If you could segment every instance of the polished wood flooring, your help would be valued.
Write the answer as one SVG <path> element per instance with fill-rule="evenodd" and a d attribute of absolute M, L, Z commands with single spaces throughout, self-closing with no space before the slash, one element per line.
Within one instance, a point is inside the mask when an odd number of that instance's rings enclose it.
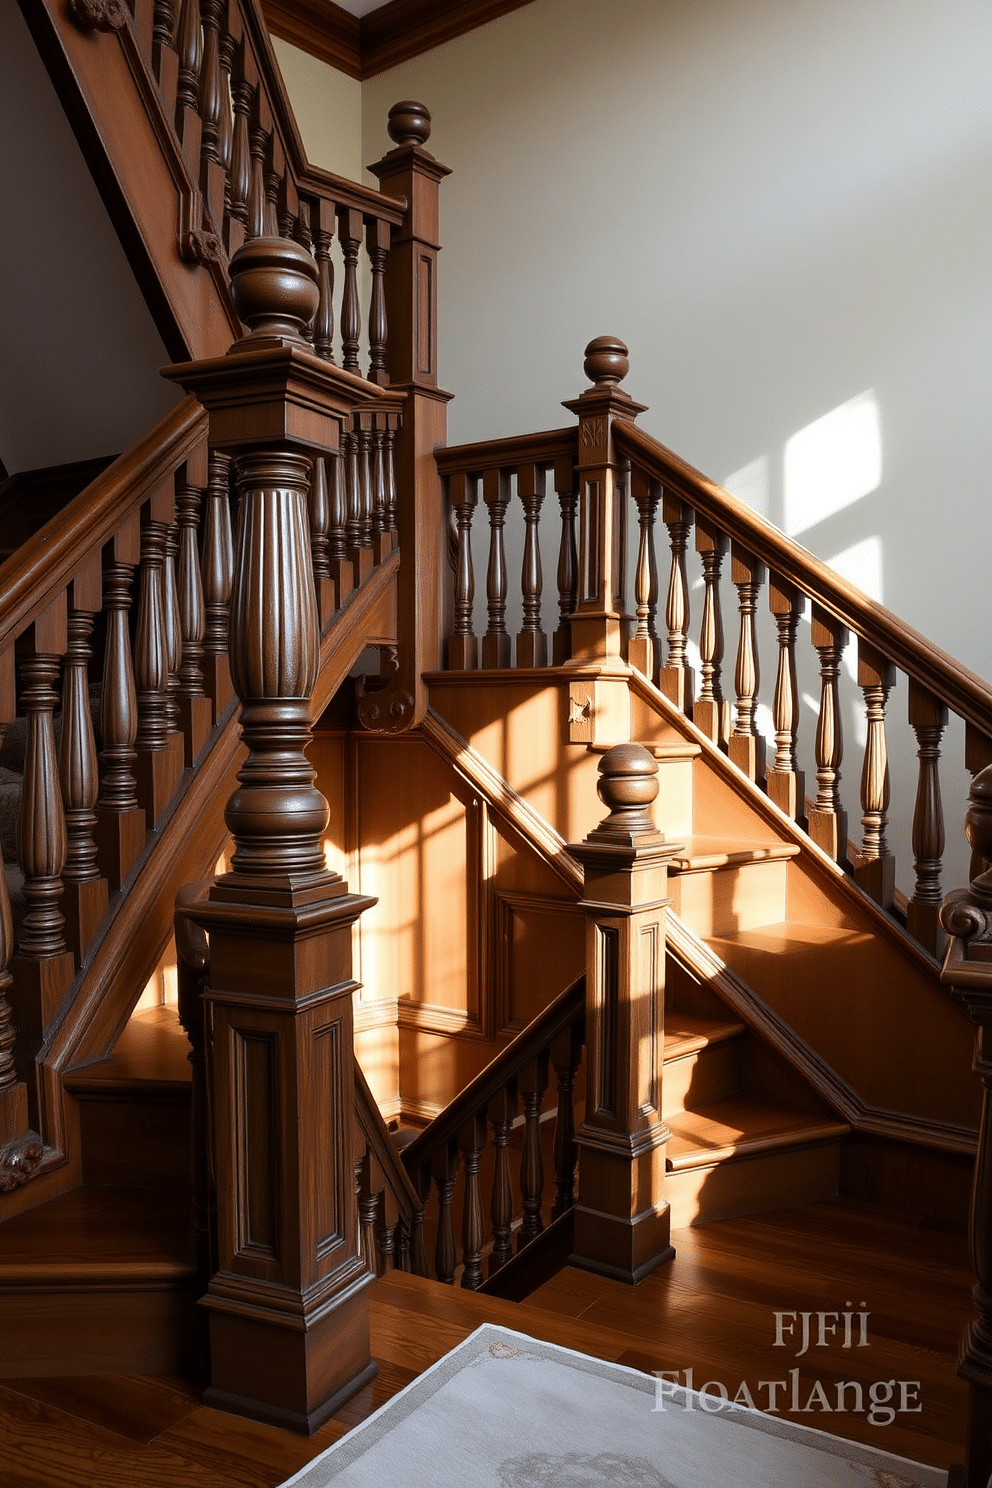
<path fill-rule="evenodd" d="M 800 1368 L 799 1403 L 806 1406 L 819 1379 L 825 1401 L 835 1402 L 837 1381 L 861 1381 L 865 1403 L 872 1383 L 898 1381 L 919 1381 L 918 1412 L 900 1414 L 891 1426 L 869 1425 L 865 1413 L 814 1410 L 791 1418 L 943 1468 L 957 1457 L 964 1430 L 965 1392 L 953 1369 L 961 1327 L 970 1315 L 971 1276 L 963 1239 L 929 1231 L 865 1206 L 835 1201 L 675 1232 L 677 1258 L 634 1289 L 568 1268 L 519 1305 L 439 1286 L 397 1273 L 372 1286 L 372 1335 L 379 1376 L 309 1440 L 204 1408 L 194 1389 L 180 1379 L 147 1377 L 11 1380 L 0 1383 L 0 1483 L 7 1488 L 274 1488 L 487 1319 L 572 1348 L 649 1370 L 694 1371 L 695 1386 L 721 1381 L 733 1396 L 744 1382 L 760 1406 L 768 1403 L 761 1380 L 790 1380 L 777 1402 L 788 1416 L 792 1368 Z M 829 1312 L 868 1311 L 867 1346 L 843 1349 L 843 1324 L 827 1349 L 813 1344 L 802 1359 L 793 1358 L 794 1347 L 774 1348 L 775 1313 Z M 860 1342 L 860 1324 L 854 1320 L 852 1344 Z"/>

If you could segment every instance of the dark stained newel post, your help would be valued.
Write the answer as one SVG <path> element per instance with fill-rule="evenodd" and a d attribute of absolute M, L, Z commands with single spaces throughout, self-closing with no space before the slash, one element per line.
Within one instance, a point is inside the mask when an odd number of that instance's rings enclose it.
<path fill-rule="evenodd" d="M 209 1315 L 211 1374 L 208 1403 L 309 1433 L 372 1374 L 366 1284 L 371 1278 L 361 1254 L 354 1197 L 354 1074 L 351 955 L 352 925 L 372 900 L 349 893 L 343 880 L 326 869 L 321 841 L 329 813 L 304 752 L 311 732 L 310 699 L 318 676 L 320 639 L 311 554 L 309 503 L 312 459 L 335 454 L 355 406 L 377 395 L 369 385 L 314 355 L 301 333 L 317 307 L 317 269 L 309 254 L 288 240 L 261 237 L 245 245 L 232 261 L 232 296 L 249 332 L 226 357 L 168 369 L 167 375 L 197 394 L 209 412 L 211 444 L 233 455 L 239 504 L 230 610 L 230 659 L 247 754 L 225 816 L 235 842 L 231 871 L 215 881 L 207 898 L 185 911 L 210 936 L 209 1002 L 213 1008 L 212 1097 L 216 1152 L 218 1265 L 203 1303 Z"/>
<path fill-rule="evenodd" d="M 655 829 L 650 806 L 658 793 L 657 762 L 643 746 L 624 743 L 609 750 L 600 762 L 599 793 L 610 814 L 582 843 L 568 848 L 584 865 L 586 929 L 586 1090 L 584 1118 L 576 1139 L 579 1149 L 579 1197 L 575 1208 L 574 1265 L 634 1284 L 672 1255 L 669 1206 L 664 1197 L 665 1145 L 671 1134 L 662 1117 L 662 1084 L 667 886 L 667 861 L 679 849 Z"/>

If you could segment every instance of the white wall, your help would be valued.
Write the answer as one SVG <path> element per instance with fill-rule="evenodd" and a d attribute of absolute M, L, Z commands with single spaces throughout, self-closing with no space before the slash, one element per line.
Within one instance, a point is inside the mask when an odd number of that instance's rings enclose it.
<path fill-rule="evenodd" d="M 881 564 L 878 598 L 973 668 L 992 677 L 992 628 L 978 617 L 986 570 L 992 379 L 992 280 L 989 275 L 992 9 L 985 0 L 632 0 L 614 8 L 589 0 L 540 0 L 363 85 L 366 163 L 389 147 L 384 125 L 389 106 L 403 96 L 427 102 L 435 118 L 431 147 L 455 172 L 442 186 L 439 347 L 442 383 L 457 394 L 449 419 L 453 442 L 561 423 L 559 400 L 582 390 L 581 351 L 593 334 L 619 333 L 632 349 L 628 390 L 650 408 L 643 425 L 718 480 L 764 461 L 764 509 L 783 523 L 785 445 L 798 431 L 873 389 L 881 447 L 880 480 L 864 493 L 864 459 L 836 450 L 832 459 L 857 466 L 840 485 L 852 502 L 838 513 L 802 520 L 803 489 L 793 483 L 791 533 L 825 560 L 861 544 L 869 578 Z"/>
<path fill-rule="evenodd" d="M 327 66 L 293 45 L 278 38 L 273 38 L 273 46 L 294 110 L 307 155 L 312 163 L 354 181 L 363 179 L 361 104 L 361 84 L 345 74 Z"/>

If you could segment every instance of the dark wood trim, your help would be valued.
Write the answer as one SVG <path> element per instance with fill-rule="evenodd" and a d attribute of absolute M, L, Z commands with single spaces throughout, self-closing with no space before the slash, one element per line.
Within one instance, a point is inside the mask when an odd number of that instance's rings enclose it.
<path fill-rule="evenodd" d="M 528 0 L 393 0 L 359 20 L 331 0 L 261 0 L 262 14 L 271 33 L 357 80 L 364 80 L 452 40 L 532 2 Z"/>
<path fill-rule="evenodd" d="M 440 474 L 479 473 L 492 468 L 512 468 L 519 465 L 551 463 L 559 458 L 577 458 L 578 446 L 577 426 L 501 439 L 491 440 L 458 446 L 451 446 L 436 451 L 435 460 Z"/>

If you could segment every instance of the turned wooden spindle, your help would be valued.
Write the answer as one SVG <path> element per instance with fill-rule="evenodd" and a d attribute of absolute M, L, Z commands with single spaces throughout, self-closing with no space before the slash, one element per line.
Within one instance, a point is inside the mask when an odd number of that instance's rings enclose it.
<path fill-rule="evenodd" d="M 176 571 L 176 585 L 179 619 L 180 663 L 177 677 L 176 698 L 184 745 L 184 763 L 188 768 L 196 762 L 207 742 L 213 720 L 213 702 L 206 694 L 204 645 L 206 630 L 206 606 L 197 540 L 205 491 L 190 483 L 188 471 L 187 478 L 176 485 L 176 515 L 179 544 Z"/>
<path fill-rule="evenodd" d="M 909 721 L 915 733 L 918 749 L 918 778 L 912 829 L 915 881 L 913 895 L 907 907 L 907 928 L 910 934 L 934 956 L 941 957 L 946 945 L 946 936 L 940 925 L 939 912 L 942 898 L 941 877 L 945 835 L 939 769 L 941 739 L 948 722 L 948 710 L 945 704 L 915 679 L 910 678 L 908 703 Z"/>
<path fill-rule="evenodd" d="M 7 1095 L 18 1082 L 15 1060 L 17 1033 L 13 1012 L 7 996 L 13 980 L 8 968 L 14 945 L 13 924 L 2 852 L 0 848 L 0 1118 L 0 1145 L 18 1134 L 9 1129 L 6 1110 Z"/>
<path fill-rule="evenodd" d="M 371 444 L 370 451 L 370 481 L 373 548 L 376 561 L 380 561 L 383 554 L 382 536 L 386 529 L 387 511 L 385 460 L 385 449 L 386 431 L 382 416 L 376 412 L 372 417 L 373 425 L 370 431 Z"/>
<path fill-rule="evenodd" d="M 845 855 L 847 844 L 847 818 L 840 799 L 840 767 L 843 756 L 843 740 L 839 688 L 839 674 L 842 654 L 848 639 L 846 628 L 814 604 L 812 608 L 811 639 L 819 657 L 821 689 L 815 744 L 817 787 L 816 801 L 809 811 L 808 834 L 830 856 L 839 862 Z"/>
<path fill-rule="evenodd" d="M 224 107 L 223 85 L 221 61 L 220 30 L 225 0 L 199 0 L 203 37 L 203 51 L 199 77 L 199 111 L 201 122 L 201 148 L 205 168 L 207 162 L 216 165 L 220 164 L 218 141 L 222 111 Z"/>
<path fill-rule="evenodd" d="M 328 558 L 330 576 L 335 586 L 336 602 L 339 608 L 353 591 L 355 582 L 354 567 L 348 554 L 348 496 L 346 444 L 349 436 L 346 430 L 342 435 L 342 446 L 340 450 L 326 454 L 325 461 L 328 487 L 329 521 Z"/>
<path fill-rule="evenodd" d="M 268 236 L 266 217 L 265 162 L 268 144 L 268 132 L 265 120 L 267 112 L 261 87 L 257 85 L 253 93 L 248 132 L 249 156 L 249 183 L 247 207 L 246 239 L 250 242 Z"/>
<path fill-rule="evenodd" d="M 516 474 L 517 494 L 523 507 L 525 520 L 525 538 L 521 574 L 522 598 L 522 626 L 516 640 L 516 666 L 521 667 L 543 667 L 547 665 L 547 637 L 541 625 L 543 582 L 539 536 L 541 512 L 546 492 L 546 470 L 538 465 L 530 464 L 518 468 Z"/>
<path fill-rule="evenodd" d="M 387 385 L 389 380 L 386 370 L 386 356 L 388 333 L 385 285 L 386 263 L 390 245 L 391 230 L 389 222 L 374 219 L 369 222 L 367 230 L 367 249 L 371 272 L 371 284 L 369 314 L 369 361 L 368 380 L 381 386 Z"/>
<path fill-rule="evenodd" d="M 541 1109 L 549 1078 L 549 1055 L 546 1051 L 527 1063 L 518 1076 L 517 1084 L 523 1106 L 524 1128 L 520 1167 L 520 1186 L 523 1217 L 518 1237 L 519 1250 L 543 1231 L 544 1165 L 540 1126 Z"/>
<path fill-rule="evenodd" d="M 209 457 L 207 490 L 205 496 L 201 569 L 205 617 L 203 648 L 204 685 L 213 707 L 212 721 L 216 724 L 232 698 L 228 653 L 228 625 L 230 593 L 233 581 L 233 543 L 229 492 L 230 456 L 221 451 L 212 450 Z"/>
<path fill-rule="evenodd" d="M 948 1481 L 957 1488 L 986 1488 L 992 1474 L 992 870 L 985 868 L 972 879 L 970 886 L 947 897 L 940 911 L 941 928 L 950 938 L 940 980 L 963 1002 L 977 1029 L 973 1067 L 982 1084 L 982 1103 L 970 1209 L 969 1236 L 971 1259 L 976 1279 L 973 1295 L 976 1313 L 962 1335 L 956 1372 L 967 1382 L 969 1395 L 964 1464 L 951 1467 Z M 965 832 L 977 863 L 992 863 L 992 767 L 987 767 L 973 778 Z"/>
<path fill-rule="evenodd" d="M 396 1237 L 399 1218 L 395 1201 L 388 1188 L 384 1185 L 379 1201 L 375 1234 L 376 1258 L 376 1275 L 381 1276 L 387 1275 L 396 1267 Z"/>
<path fill-rule="evenodd" d="M 342 207 L 339 212 L 339 240 L 343 254 L 344 270 L 340 323 L 342 346 L 342 364 L 345 370 L 358 374 L 360 370 L 359 354 L 361 330 L 361 309 L 358 279 L 358 264 L 362 241 L 362 215 L 360 210 Z"/>
<path fill-rule="evenodd" d="M 457 547 L 455 561 L 454 616 L 453 632 L 448 643 L 448 667 L 453 670 L 475 670 L 479 664 L 479 648 L 473 625 L 475 583 L 471 540 L 473 519 L 478 499 L 478 478 L 471 474 L 457 473 L 449 478 L 449 501 L 456 525 Z"/>
<path fill-rule="evenodd" d="M 18 941 L 18 956 L 35 960 L 51 960 L 65 955 L 64 920 L 60 905 L 63 889 L 61 877 L 67 852 L 66 828 L 55 746 L 54 712 L 58 697 L 55 687 L 62 659 L 57 655 L 40 653 L 25 658 L 21 663 L 22 705 L 27 716 L 27 726 L 20 826 L 20 858 L 27 906 Z"/>
<path fill-rule="evenodd" d="M 485 1113 L 481 1112 L 472 1117 L 463 1127 L 459 1135 L 459 1146 L 461 1153 L 464 1178 L 462 1221 L 462 1270 L 461 1287 L 476 1290 L 482 1283 L 481 1255 L 485 1234 L 479 1172 L 486 1135 Z"/>
<path fill-rule="evenodd" d="M 490 1101 L 488 1109 L 494 1156 L 490 1213 L 493 1239 L 489 1265 L 490 1277 L 512 1258 L 512 1225 L 514 1200 L 508 1149 L 518 1104 L 516 1082 L 510 1082 Z"/>
<path fill-rule="evenodd" d="M 400 421 L 399 415 L 390 415 L 387 419 L 383 441 L 384 534 L 387 534 L 390 552 L 396 547 L 397 521 L 397 491 L 395 465 L 395 443 L 399 429 Z"/>
<path fill-rule="evenodd" d="M 80 961 L 105 916 L 108 902 L 108 885 L 100 870 L 95 832 L 97 824 L 96 807 L 99 789 L 96 742 L 89 695 L 89 666 L 94 615 L 90 610 L 72 609 L 68 613 L 66 650 L 63 667 L 62 704 L 62 731 L 59 746 L 59 775 L 66 825 L 66 856 L 62 874 L 64 890 L 63 903 L 67 944 Z"/>
<path fill-rule="evenodd" d="M 373 534 L 373 468 L 374 448 L 371 425 L 372 413 L 361 413 L 356 420 L 355 430 L 358 444 L 359 500 L 358 546 L 369 553 L 368 563 L 370 572 L 372 561 L 371 555 Z M 367 576 L 363 572 L 361 582 Z"/>
<path fill-rule="evenodd" d="M 642 745 L 622 744 L 609 749 L 600 760 L 599 794 L 610 812 L 584 841 L 568 849 L 585 867 L 584 907 L 586 915 L 586 1081 L 584 1118 L 579 1133 L 579 1197 L 575 1209 L 574 1264 L 634 1284 L 670 1255 L 670 1213 L 664 1196 L 665 1144 L 671 1135 L 662 1117 L 662 1075 L 667 887 L 667 860 L 679 848 L 666 842 L 653 824 L 652 805 L 658 794 L 658 762 Z"/>
<path fill-rule="evenodd" d="M 798 626 L 806 605 L 805 596 L 791 583 L 772 574 L 769 587 L 769 607 L 776 620 L 778 653 L 772 712 L 775 731 L 775 756 L 767 772 L 767 789 L 770 799 L 795 821 L 805 821 L 805 779 L 797 764 L 797 753 L 800 700 L 797 675 L 796 646 Z"/>
<path fill-rule="evenodd" d="M 234 38 L 229 32 L 221 31 L 218 44 L 220 67 L 220 103 L 218 119 L 216 151 L 218 165 L 223 173 L 223 186 L 225 211 L 229 210 L 229 172 L 231 167 L 233 140 L 233 104 L 231 83 L 235 44 Z"/>
<path fill-rule="evenodd" d="M 632 473 L 631 490 L 638 514 L 638 548 L 635 571 L 634 588 L 636 626 L 628 644 L 628 661 L 652 681 L 656 679 L 659 659 L 656 620 L 659 588 L 655 550 L 655 521 L 662 494 L 660 483 L 650 480 L 638 470 Z"/>
<path fill-rule="evenodd" d="M 696 551 L 700 556 L 703 570 L 704 592 L 699 644 L 700 664 L 700 680 L 699 695 L 693 706 L 692 721 L 716 744 L 725 744 L 728 736 L 728 709 L 723 697 L 722 682 L 722 663 L 724 652 L 724 638 L 720 584 L 722 566 L 728 545 L 727 536 L 701 516 L 696 523 Z"/>
<path fill-rule="evenodd" d="M 559 619 L 553 639 L 553 663 L 558 666 L 571 656 L 570 618 L 577 604 L 578 564 L 576 522 L 578 495 L 574 462 L 570 459 L 558 459 L 554 464 L 554 486 L 559 502 L 561 526 L 557 571 Z"/>
<path fill-rule="evenodd" d="M 355 1167 L 362 1255 L 366 1268 L 375 1275 L 378 1269 L 375 1233 L 380 1193 L 376 1160 L 367 1146 L 364 1155 L 356 1158 Z"/>
<path fill-rule="evenodd" d="M 198 110 L 200 91 L 200 74 L 203 51 L 200 6 L 200 0 L 181 0 L 176 41 L 178 68 L 175 124 L 178 135 L 188 159 L 194 170 L 198 170 L 202 135 L 202 128 Z"/>
<path fill-rule="evenodd" d="M 437 1193 L 438 1207 L 437 1228 L 435 1248 L 435 1274 L 438 1281 L 451 1286 L 454 1281 L 456 1258 L 452 1208 L 459 1163 L 457 1140 L 450 1140 L 433 1164 L 432 1171 Z"/>
<path fill-rule="evenodd" d="M 732 579 L 739 595 L 739 638 L 735 669 L 736 708 L 733 727 L 728 743 L 728 756 L 751 780 L 762 781 L 764 776 L 764 739 L 758 732 L 756 725 L 757 696 L 760 678 L 755 621 L 759 593 L 766 576 L 765 566 L 735 542 L 732 546 Z"/>
<path fill-rule="evenodd" d="M 99 858 L 111 888 L 117 888 L 126 877 L 144 845 L 146 825 L 145 810 L 139 805 L 136 773 L 138 716 L 128 613 L 131 608 L 132 564 L 115 560 L 106 566 L 103 577 L 106 633 L 100 708 L 100 723 L 102 776 L 97 806 Z"/>
<path fill-rule="evenodd" d="M 505 668 L 511 665 L 511 639 L 506 628 L 507 577 L 504 536 L 505 520 L 510 498 L 509 472 L 499 468 L 486 470 L 483 476 L 483 499 L 487 508 L 490 528 L 487 576 L 487 600 L 488 624 L 482 643 L 482 668 Z"/>
<path fill-rule="evenodd" d="M 687 656 L 690 615 L 689 591 L 686 561 L 687 545 L 696 518 L 692 508 L 679 498 L 665 490 L 662 503 L 662 517 L 668 531 L 671 555 L 665 613 L 668 653 L 667 662 L 659 668 L 658 687 L 683 713 L 692 714 L 694 678 Z"/>
<path fill-rule="evenodd" d="M 170 695 L 170 660 L 177 655 L 178 641 L 170 642 L 175 620 L 168 583 L 167 558 L 169 523 L 151 518 L 142 523 L 140 585 L 134 645 L 134 677 L 137 691 L 138 725 L 136 741 L 138 798 L 145 810 L 148 829 L 152 829 L 173 796 L 184 766 L 183 737 L 173 730 L 172 701 Z"/>
<path fill-rule="evenodd" d="M 334 317 L 333 295 L 334 271 L 331 256 L 335 225 L 335 213 L 333 204 L 323 197 L 314 202 L 316 210 L 311 222 L 314 255 L 318 271 L 319 304 L 313 325 L 313 344 L 316 355 L 333 363 Z"/>
<path fill-rule="evenodd" d="M 331 517 L 325 459 L 319 457 L 314 463 L 309 498 L 309 524 L 312 564 L 317 596 L 319 618 L 321 625 L 325 624 L 334 610 L 335 592 L 332 580 L 329 553 L 329 537 Z"/>
<path fill-rule="evenodd" d="M 179 530 L 174 522 L 167 526 L 163 572 L 163 597 L 168 669 L 167 695 L 169 728 L 170 732 L 178 732 L 181 727 L 179 703 L 179 677 L 182 655 L 182 617 L 178 590 L 177 561 L 179 546 Z"/>
<path fill-rule="evenodd" d="M 571 1023 L 567 1030 L 553 1042 L 550 1052 L 551 1064 L 556 1077 L 557 1106 L 553 1153 L 555 1192 L 551 1214 L 553 1222 L 573 1206 L 575 1199 L 574 1187 L 577 1152 L 575 1137 L 575 1084 L 582 1057 L 584 1038 L 584 1020 Z"/>
<path fill-rule="evenodd" d="M 254 89 L 245 74 L 246 58 L 244 37 L 237 44 L 233 55 L 231 82 L 232 108 L 232 136 L 230 164 L 228 174 L 228 224 L 227 241 L 228 253 L 232 255 L 241 244 L 247 231 L 249 194 L 251 182 L 251 157 L 249 141 L 249 117 L 251 113 Z"/>
<path fill-rule="evenodd" d="M 862 843 L 855 855 L 854 879 L 883 907 L 892 908 L 895 890 L 895 859 L 888 849 L 887 834 L 889 794 L 889 774 L 885 730 L 885 709 L 888 695 L 895 682 L 895 667 L 872 645 L 858 638 L 858 683 L 864 695 L 867 719 L 867 732 L 861 780 Z"/>

